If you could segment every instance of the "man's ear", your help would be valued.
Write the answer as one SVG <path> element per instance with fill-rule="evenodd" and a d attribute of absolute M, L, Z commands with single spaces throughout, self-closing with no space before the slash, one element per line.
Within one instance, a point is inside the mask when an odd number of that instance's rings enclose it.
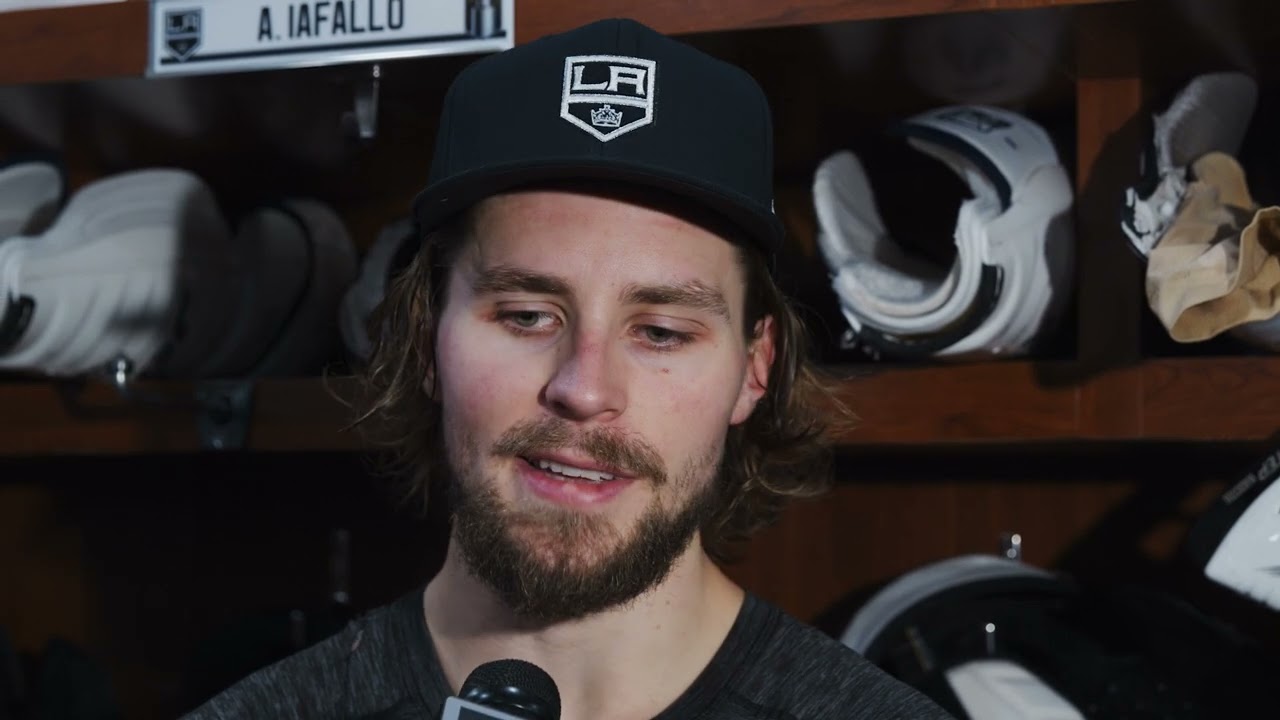
<path fill-rule="evenodd" d="M 776 349 L 775 326 L 773 316 L 767 316 L 757 322 L 754 331 L 755 339 L 751 341 L 748 350 L 748 362 L 742 385 L 730 421 L 734 425 L 744 422 L 749 418 L 757 403 L 767 390 L 770 370 L 774 361 Z"/>

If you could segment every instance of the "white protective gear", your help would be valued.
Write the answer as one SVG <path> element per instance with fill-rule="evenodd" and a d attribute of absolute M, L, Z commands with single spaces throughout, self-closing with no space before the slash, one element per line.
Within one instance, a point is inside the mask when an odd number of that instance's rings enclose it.
<path fill-rule="evenodd" d="M 1073 190 L 1048 133 L 1020 114 L 992 107 L 950 106 L 911 117 L 899 129 L 912 147 L 943 162 L 966 182 L 973 196 L 959 206 L 955 231 L 956 259 L 950 268 L 937 268 L 910 256 L 889 234 L 879 214 L 869 176 L 854 153 L 843 149 L 824 160 L 816 171 L 812 191 L 819 225 L 818 240 L 855 345 L 871 356 L 916 359 L 932 356 L 955 358 L 1025 354 L 1044 329 L 1058 320 L 1074 278 Z"/>

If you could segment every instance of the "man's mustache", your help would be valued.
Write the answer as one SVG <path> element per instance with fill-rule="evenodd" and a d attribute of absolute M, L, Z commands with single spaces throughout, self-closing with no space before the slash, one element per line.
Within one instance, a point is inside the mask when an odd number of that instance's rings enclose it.
<path fill-rule="evenodd" d="M 575 430 L 569 422 L 558 418 L 542 418 L 518 423 L 505 431 L 493 447 L 494 454 L 502 456 L 518 456 L 527 457 L 542 452 L 561 450 L 573 450 L 602 465 L 608 466 L 628 475 L 647 478 L 659 485 L 667 483 L 667 474 L 660 456 L 656 450 L 644 440 L 616 429 L 598 428 L 582 431 Z"/>

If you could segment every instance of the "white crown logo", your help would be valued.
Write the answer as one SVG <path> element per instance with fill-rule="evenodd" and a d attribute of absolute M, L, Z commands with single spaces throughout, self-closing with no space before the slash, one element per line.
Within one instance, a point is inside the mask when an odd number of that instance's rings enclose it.
<path fill-rule="evenodd" d="M 607 142 L 654 123 L 657 62 L 650 59 L 616 55 L 576 55 L 565 57 L 559 117 L 602 142 Z"/>
<path fill-rule="evenodd" d="M 608 104 L 606 104 L 598 110 L 592 110 L 590 113 L 592 125 L 603 127 L 609 127 L 616 128 L 620 127 L 623 118 L 622 113 L 614 109 Z"/>

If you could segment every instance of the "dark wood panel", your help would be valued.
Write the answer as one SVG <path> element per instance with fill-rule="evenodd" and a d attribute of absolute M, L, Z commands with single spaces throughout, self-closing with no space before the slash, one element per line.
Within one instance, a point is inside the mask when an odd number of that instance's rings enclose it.
<path fill-rule="evenodd" d="M 709 32 L 736 29 L 777 27 L 845 21 L 985 10 L 1009 10 L 1105 3 L 1109 0 L 826 0 L 807 2 L 777 2 L 773 0 L 736 0 L 730 3 L 719 0 L 659 0 L 652 2 L 637 2 L 633 0 L 603 0 L 587 3 L 570 0 L 544 0 L 535 6 L 516 2 L 517 42 L 524 42 L 600 18 L 611 17 L 631 17 L 670 34 Z"/>
<path fill-rule="evenodd" d="M 123 2 L 65 8 L 53 8 L 0 13 L 0 84 L 81 80 L 82 79 L 141 75 L 146 65 L 149 3 L 144 0 L 127 0 Z"/>
<path fill-rule="evenodd" d="M 1280 362 L 1273 358 L 1240 357 L 1236 358 L 1212 357 L 1149 361 L 1143 366 L 1144 437 L 1194 440 L 1249 441 L 1266 439 L 1280 429 Z"/>
<path fill-rule="evenodd" d="M 838 487 L 822 501 L 796 505 L 752 544 L 748 555 L 730 571 L 738 581 L 800 617 L 813 622 L 823 615 L 840 616 L 841 608 L 865 598 L 875 588 L 916 567 L 960 554 L 997 552 L 1002 532 L 1020 532 L 1025 538 L 1025 562 L 1047 568 L 1109 510 L 1134 491 L 1130 484 L 1087 481 L 1035 481 L 1024 484 L 985 482 L 962 484 L 940 479 L 885 483 L 861 479 Z"/>
<path fill-rule="evenodd" d="M 0 565 L 7 579 L 0 584 L 0 623 L 13 635 L 19 650 L 37 657 L 51 638 L 63 638 L 87 655 L 81 671 L 107 677 L 125 718 L 176 718 L 206 696 L 292 649 L 290 611 L 302 611 L 309 643 L 328 633 L 343 619 L 330 616 L 332 536 L 337 529 L 349 532 L 351 602 L 357 611 L 385 604 L 427 578 L 440 563 L 439 519 L 420 519 L 410 508 L 397 506 L 397 496 L 356 453 L 355 454 L 156 456 L 141 458 L 0 459 Z"/>
<path fill-rule="evenodd" d="M 837 465 L 837 484 L 826 497 L 791 505 L 777 523 L 752 540 L 739 563 L 728 566 L 730 574 L 745 586 L 829 632 L 838 633 L 870 595 L 895 577 L 932 562 L 968 553 L 997 554 L 1003 533 L 1021 534 L 1024 561 L 1038 567 L 1060 570 L 1093 583 L 1135 582 L 1176 589 L 1187 597 L 1233 611 L 1222 615 L 1243 622 L 1265 621 L 1266 608 L 1234 614 L 1248 605 L 1199 577 L 1181 553 L 1189 528 L 1230 479 L 1263 451 L 1259 444 L 1133 444 L 1059 443 L 1034 446 L 979 446 L 920 449 L 858 449 L 841 456 Z"/>
<path fill-rule="evenodd" d="M 1268 357 L 1152 358 L 1132 368 L 1112 371 L 1074 383 L 1061 380 L 1072 373 L 1073 364 L 1016 361 L 891 368 L 840 367 L 829 369 L 837 379 L 835 396 L 858 416 L 855 426 L 834 436 L 841 447 L 910 446 L 981 443 L 1024 444 L 1070 441 L 1259 441 L 1272 435 L 1280 425 L 1280 358 Z M 192 383 L 150 381 L 141 385 L 147 399 L 127 400 L 105 383 L 70 384 L 23 380 L 0 384 L 0 456 L 89 455 L 131 455 L 196 452 L 202 449 Z M 355 414 L 345 403 L 355 388 L 352 377 L 277 378 L 260 381 L 255 387 L 246 449 L 271 452 L 352 451 L 365 447 L 358 432 L 347 428 Z M 1133 402 L 1132 417 L 1120 420 L 1110 413 Z"/>
<path fill-rule="evenodd" d="M 1137 168 L 1143 87 L 1139 74 L 1135 6 L 1107 6 L 1083 13 L 1076 29 L 1077 66 L 1081 75 L 1076 82 L 1076 239 L 1076 343 L 1078 363 L 1071 370 L 1082 381 L 1080 437 L 1108 438 L 1141 436 L 1142 429 L 1141 381 L 1133 367 L 1140 355 L 1140 319 L 1144 304 L 1141 268 L 1119 226 L 1121 202 Z"/>
<path fill-rule="evenodd" d="M 1042 367 L 1032 362 L 1014 361 L 886 370 L 860 376 L 850 376 L 839 385 L 838 399 L 858 416 L 858 425 L 838 438 L 842 444 L 918 444 L 979 441 L 1042 440 L 1075 436 L 1078 430 L 1078 388 L 1070 385 L 1055 386 L 1042 383 Z"/>
<path fill-rule="evenodd" d="M 735 29 L 776 27 L 967 11 L 1019 9 L 1123 2 L 1128 0 L 830 0 L 780 3 L 769 0 L 741 0 L 733 3 L 717 0 L 641 2 L 622 0 L 586 3 L 569 0 L 547 0 L 516 4 L 516 38 L 519 43 L 605 17 L 633 17 L 671 34 L 710 32 Z M 0 13 L 0 84 L 61 81 L 122 76 L 142 76 L 146 65 L 148 18 L 147 0 L 127 0 L 118 3 Z"/>
<path fill-rule="evenodd" d="M 91 635 L 101 623 L 83 567 L 83 537 L 79 528 L 62 517 L 48 488 L 35 483 L 25 484 L 6 474 L 6 483 L 0 485 L 0 565 L 7 579 L 0 586 L 0 627 L 7 631 L 11 641 L 20 652 L 37 652 L 49 637 L 58 636 L 79 644 L 90 643 L 100 639 Z"/>
<path fill-rule="evenodd" d="M 17 581 L 0 585 L 0 623 L 20 629 L 20 647 L 36 651 L 48 637 L 62 636 L 83 648 L 110 678 L 129 718 L 170 718 L 288 648 L 288 612 L 303 609 L 319 633 L 330 588 L 329 537 L 337 527 L 351 531 L 353 603 L 358 611 L 381 605 L 425 581 L 439 564 L 442 547 L 442 513 L 421 520 L 372 475 L 359 454 L 299 454 L 0 460 L 0 563 Z M 1128 446 L 958 447 L 939 449 L 860 450 L 838 458 L 839 483 L 827 497 L 793 505 L 776 524 L 754 539 L 728 572 L 748 588 L 803 619 L 837 633 L 872 591 L 905 571 L 958 554 L 995 552 L 1002 532 L 1022 533 L 1026 562 L 1101 578 L 1123 575 L 1145 579 L 1154 566 L 1176 564 L 1169 554 L 1182 539 L 1189 516 L 1186 498 L 1213 493 L 1255 450 L 1233 446 Z M 1171 521 L 1173 527 L 1148 544 L 1146 537 Z"/>
<path fill-rule="evenodd" d="M 1 384 L 0 393 L 0 456 L 63 455 L 105 455 L 196 452 L 202 448 L 199 426 L 201 411 L 195 400 L 196 387 L 192 383 L 152 381 L 138 384 L 138 398 L 124 398 L 111 386 L 103 382 L 63 383 L 33 381 Z M 343 379 L 328 381 L 316 378 L 284 378 L 259 381 L 254 387 L 246 448 L 260 451 L 352 450 L 361 446 L 356 433 L 343 431 L 353 417 L 350 410 L 334 396 L 348 386 Z"/>

